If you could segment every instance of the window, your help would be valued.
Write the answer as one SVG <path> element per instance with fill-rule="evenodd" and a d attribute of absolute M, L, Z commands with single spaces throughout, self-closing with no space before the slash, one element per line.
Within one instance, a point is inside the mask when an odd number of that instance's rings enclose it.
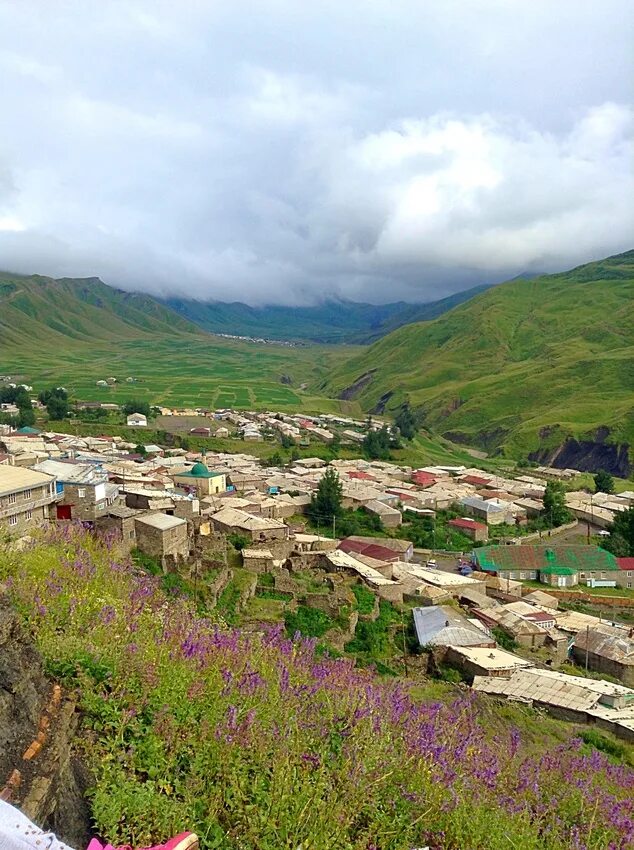
<path fill-rule="evenodd" d="M 86 489 L 84 488 L 79 488 L 78 491 L 78 498 L 85 498 L 86 494 Z"/>
<path fill-rule="evenodd" d="M 15 504 L 17 500 L 17 495 L 14 493 L 12 493 L 8 495 L 8 504 L 10 505 Z"/>
<path fill-rule="evenodd" d="M 631 578 L 633 573 L 631 572 L 633 571 L 627 571 L 627 577 L 630 578 Z"/>
<path fill-rule="evenodd" d="M 14 516 L 9 517 L 9 525 L 13 526 L 17 525 L 18 521 L 18 517 L 16 515 L 12 515 Z"/>
<path fill-rule="evenodd" d="M 23 491 L 23 497 L 26 501 L 27 500 L 32 498 L 32 490 L 30 489 L 26 489 L 28 490 Z"/>
<path fill-rule="evenodd" d="M 27 510 L 25 513 L 25 519 L 27 520 L 31 520 L 32 518 L 32 512 L 31 510 Z"/>
<path fill-rule="evenodd" d="M 628 582 L 627 584 L 627 588 L 632 588 L 632 582 Z"/>

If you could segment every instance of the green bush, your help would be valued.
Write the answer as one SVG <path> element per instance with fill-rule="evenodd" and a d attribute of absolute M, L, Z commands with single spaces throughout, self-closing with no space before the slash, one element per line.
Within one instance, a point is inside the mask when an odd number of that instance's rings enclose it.
<path fill-rule="evenodd" d="M 287 634 L 292 637 L 298 632 L 302 635 L 308 637 L 320 637 L 335 625 L 334 621 L 322 611 L 308 607 L 301 604 L 295 612 L 288 612 L 285 616 L 285 625 Z"/>

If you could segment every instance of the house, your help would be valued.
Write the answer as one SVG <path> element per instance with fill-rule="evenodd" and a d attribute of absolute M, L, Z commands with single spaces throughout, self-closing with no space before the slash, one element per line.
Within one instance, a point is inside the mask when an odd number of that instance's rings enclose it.
<path fill-rule="evenodd" d="M 487 523 L 487 525 L 514 524 L 516 515 L 521 510 L 510 503 L 501 501 L 494 499 L 490 500 L 486 500 L 476 496 L 459 499 L 459 503 L 466 513 Z"/>
<path fill-rule="evenodd" d="M 377 517 L 385 528 L 396 528 L 402 524 L 402 515 L 400 511 L 378 500 L 371 500 L 362 508 L 368 513 Z"/>
<path fill-rule="evenodd" d="M 225 492 L 227 488 L 226 475 L 220 472 L 210 471 L 205 463 L 199 462 L 194 464 L 189 471 L 180 473 L 174 475 L 174 481 L 177 486 L 195 490 L 199 498 L 219 493 Z"/>
<path fill-rule="evenodd" d="M 270 550 L 265 548 L 261 549 L 250 549 L 244 548 L 242 551 L 243 566 L 252 572 L 259 573 L 270 572 L 275 564 L 274 557 Z"/>
<path fill-rule="evenodd" d="M 128 426 L 135 427 L 147 427 L 147 418 L 144 414 L 138 413 L 133 413 L 128 416 L 126 421 Z"/>
<path fill-rule="evenodd" d="M 634 557 L 616 558 L 619 569 L 619 573 L 615 574 L 615 578 L 617 586 L 624 588 L 630 589 L 634 587 Z"/>
<path fill-rule="evenodd" d="M 553 544 L 549 546 L 538 545 L 506 546 L 499 545 L 482 547 L 474 549 L 473 556 L 477 569 L 506 578 L 521 580 L 535 580 L 539 579 L 545 583 L 561 587 L 575 586 L 577 579 L 586 583 L 592 579 L 599 581 L 611 579 L 620 572 L 615 556 L 598 546 Z"/>
<path fill-rule="evenodd" d="M 558 609 L 559 601 L 557 597 L 553 595 L 540 590 L 535 590 L 522 597 L 523 601 L 527 602 L 530 604 L 556 610 Z"/>
<path fill-rule="evenodd" d="M 209 427 L 200 426 L 190 429 L 189 433 L 193 436 L 209 437 L 211 433 L 211 429 Z"/>
<path fill-rule="evenodd" d="M 218 439 L 225 439 L 229 437 L 230 431 L 225 427 L 221 425 L 214 433 L 214 437 Z"/>
<path fill-rule="evenodd" d="M 79 463 L 71 461 L 53 460 L 49 459 L 37 464 L 34 469 L 56 477 L 56 489 L 60 497 L 56 507 L 56 520 L 61 521 L 72 521 L 93 522 L 106 513 L 108 509 L 117 503 L 119 496 L 119 486 L 109 482 L 107 473 L 103 472 L 93 463 Z"/>
<path fill-rule="evenodd" d="M 151 513 L 134 517 L 137 546 L 142 552 L 159 560 L 165 568 L 167 557 L 176 560 L 186 559 L 189 554 L 189 540 L 187 523 L 184 519 L 160 513 Z"/>
<path fill-rule="evenodd" d="M 211 523 L 216 530 L 226 534 L 233 533 L 243 535 L 252 541 L 289 540 L 290 528 L 279 520 L 254 516 L 241 510 L 227 507 L 211 516 Z"/>
<path fill-rule="evenodd" d="M 129 554 L 136 546 L 136 533 L 135 518 L 139 512 L 124 505 L 116 505 L 106 509 L 102 516 L 95 520 L 95 529 L 100 533 L 114 535 L 120 540 L 125 550 Z"/>
<path fill-rule="evenodd" d="M 498 648 L 489 648 L 469 646 L 450 646 L 446 658 L 451 665 L 463 670 L 470 677 L 481 676 L 502 677 L 507 678 L 516 670 L 534 666 L 531 662 L 511 653 Z"/>
<path fill-rule="evenodd" d="M 457 530 L 475 542 L 485 542 L 488 538 L 488 526 L 475 520 L 467 518 L 458 518 L 449 521 L 447 525 Z"/>
<path fill-rule="evenodd" d="M 451 607 L 447 606 L 428 606 L 413 608 L 414 627 L 420 647 L 433 646 L 460 646 L 495 647 L 495 641 L 483 631 L 475 627 L 461 614 Z"/>
<path fill-rule="evenodd" d="M 19 466 L 10 466 L 2 464 L 0 468 L 0 525 L 17 534 L 24 534 L 38 525 L 49 520 L 51 507 L 55 504 L 59 497 L 57 493 L 54 476 Z"/>
<path fill-rule="evenodd" d="M 345 539 L 354 543 L 369 545 L 377 545 L 390 550 L 397 556 L 395 560 L 410 561 L 413 555 L 413 542 L 397 538 L 389 538 L 362 536 L 351 536 Z M 366 553 L 362 552 L 362 554 L 368 554 L 372 557 L 371 553 Z"/>
<path fill-rule="evenodd" d="M 550 710 L 555 716 L 578 721 L 595 723 L 622 737 L 634 740 L 634 725 L 632 721 L 632 707 L 634 703 L 634 690 L 602 680 L 595 680 L 534 667 L 526 667 L 513 670 L 509 676 L 475 676 L 472 686 L 474 690 L 512 700 L 541 706 Z"/>
<path fill-rule="evenodd" d="M 572 654 L 577 664 L 591 670 L 613 676 L 623 682 L 625 686 L 634 687 L 634 629 L 630 629 L 629 632 L 617 633 L 610 627 L 598 626 L 581 630 L 575 637 L 572 647 Z"/>

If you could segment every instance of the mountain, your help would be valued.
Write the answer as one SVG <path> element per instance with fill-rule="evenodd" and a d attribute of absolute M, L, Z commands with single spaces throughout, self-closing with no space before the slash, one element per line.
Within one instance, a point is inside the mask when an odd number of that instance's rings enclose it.
<path fill-rule="evenodd" d="M 97 278 L 75 279 L 55 279 L 39 275 L 25 276 L 0 272 L 0 339 L 2 347 L 23 346 L 28 343 L 46 347 L 67 346 L 73 342 L 93 342 L 190 333 L 200 335 L 200 328 L 173 312 L 150 296 L 125 292 L 108 286 Z"/>
<path fill-rule="evenodd" d="M 419 410 L 426 426 L 455 441 L 521 457 L 533 452 L 539 459 L 554 459 L 561 465 L 573 458 L 579 464 L 601 464 L 621 474 L 631 469 L 627 446 L 634 442 L 634 250 L 562 273 L 512 281 L 492 288 L 434 320 L 401 327 L 353 357 L 318 386 L 320 391 L 359 401 L 366 410 L 393 411 L 406 403 Z"/>
<path fill-rule="evenodd" d="M 489 287 L 484 285 L 455 294 L 441 300 L 424 304 L 411 304 L 400 302 L 377 305 L 341 300 L 330 300 L 318 305 L 306 307 L 291 307 L 275 305 L 262 307 L 252 307 L 243 303 L 204 302 L 179 298 L 165 299 L 162 304 L 209 332 L 245 336 L 263 337 L 275 340 L 301 340 L 327 344 L 366 344 L 409 322 L 432 319 Z"/>

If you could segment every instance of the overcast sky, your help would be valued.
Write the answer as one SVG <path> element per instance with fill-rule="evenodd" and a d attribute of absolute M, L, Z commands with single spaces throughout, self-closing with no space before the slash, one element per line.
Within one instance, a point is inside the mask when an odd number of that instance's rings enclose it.
<path fill-rule="evenodd" d="M 374 302 L 431 300 L 481 282 L 500 280 L 526 270 L 557 270 L 634 247 L 633 108 L 634 4 L 629 0 L 283 0 L 147 0 L 0 0 L 0 268 L 60 276 L 100 276 L 105 282 L 128 289 L 252 303 L 308 303 L 331 295 Z"/>

